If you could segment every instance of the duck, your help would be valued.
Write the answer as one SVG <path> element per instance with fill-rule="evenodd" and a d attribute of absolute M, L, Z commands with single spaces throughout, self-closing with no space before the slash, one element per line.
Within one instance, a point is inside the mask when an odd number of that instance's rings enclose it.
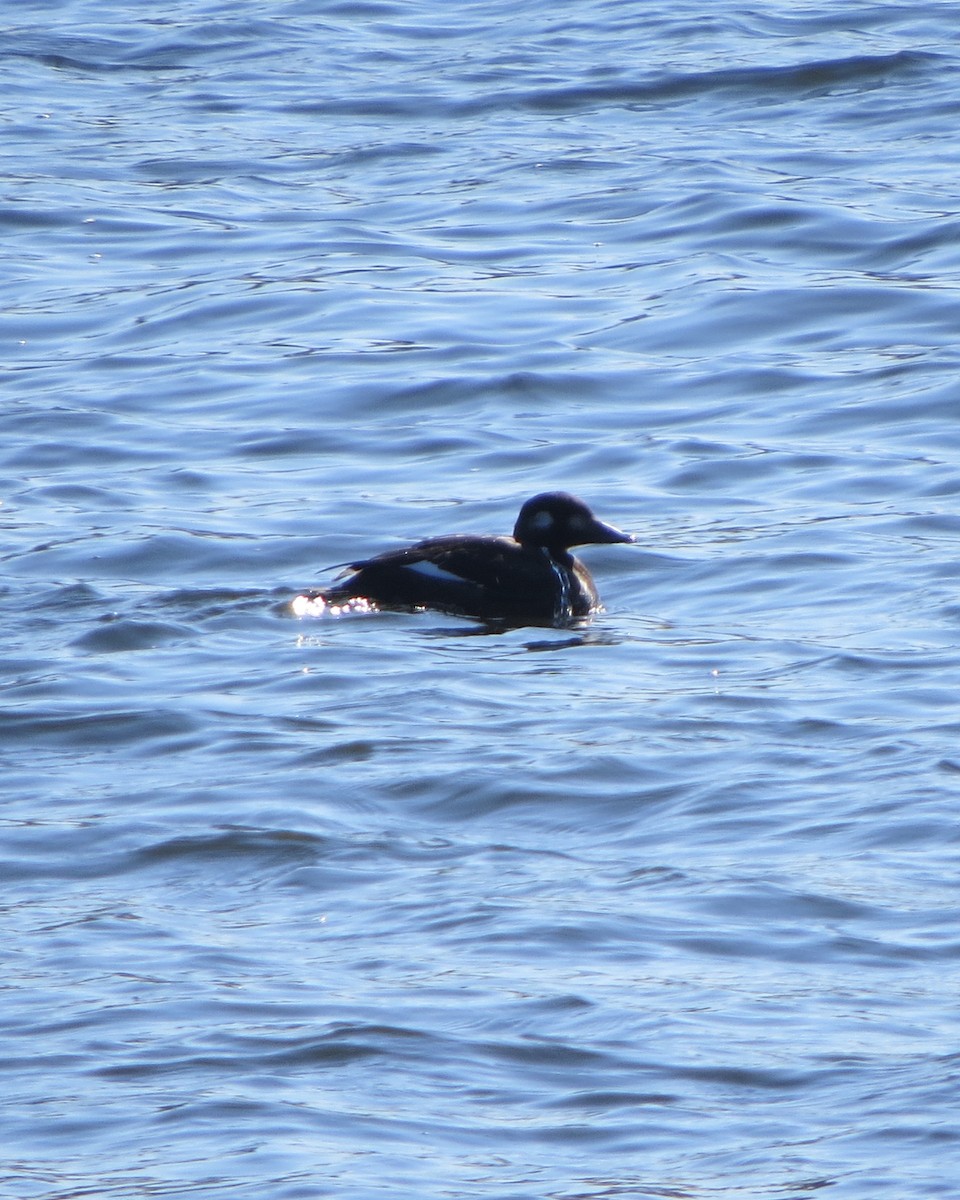
<path fill-rule="evenodd" d="M 296 615 L 316 614 L 328 608 L 343 611 L 357 606 L 409 611 L 434 610 L 489 622 L 565 626 L 588 617 L 602 609 L 597 588 L 586 566 L 570 553 L 571 548 L 589 544 L 634 543 L 636 538 L 597 518 L 585 502 L 565 491 L 537 494 L 522 505 L 511 536 L 461 534 L 433 537 L 368 558 L 339 565 L 346 568 L 331 588 L 319 594 L 297 597 L 292 606 Z"/>

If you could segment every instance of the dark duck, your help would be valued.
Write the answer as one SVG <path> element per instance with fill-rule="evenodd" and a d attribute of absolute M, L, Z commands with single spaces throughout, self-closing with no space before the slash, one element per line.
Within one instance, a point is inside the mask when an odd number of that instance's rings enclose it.
<path fill-rule="evenodd" d="M 564 626 L 598 611 L 601 603 L 593 580 L 585 565 L 570 553 L 571 547 L 589 544 L 632 543 L 635 538 L 598 519 L 583 501 L 563 491 L 537 495 L 523 504 L 511 536 L 450 535 L 426 539 L 410 546 L 347 564 L 350 575 L 320 596 L 297 597 L 292 610 L 300 615 L 361 605 L 407 610 L 432 609 L 494 622 Z"/>

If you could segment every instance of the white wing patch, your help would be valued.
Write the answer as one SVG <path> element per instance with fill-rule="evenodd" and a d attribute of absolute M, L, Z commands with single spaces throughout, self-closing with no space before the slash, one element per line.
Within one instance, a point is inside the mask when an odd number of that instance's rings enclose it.
<path fill-rule="evenodd" d="M 465 582 L 462 576 L 441 567 L 437 564 L 428 560 L 422 560 L 402 565 L 404 570 L 431 579 L 462 584 Z"/>

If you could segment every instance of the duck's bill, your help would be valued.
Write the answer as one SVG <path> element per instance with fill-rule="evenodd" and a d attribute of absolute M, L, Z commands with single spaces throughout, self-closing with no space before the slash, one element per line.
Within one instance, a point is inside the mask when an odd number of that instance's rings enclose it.
<path fill-rule="evenodd" d="M 633 543 L 637 540 L 634 535 L 622 531 L 613 526 L 597 520 L 592 527 L 590 541 L 597 544 L 614 543 Z"/>

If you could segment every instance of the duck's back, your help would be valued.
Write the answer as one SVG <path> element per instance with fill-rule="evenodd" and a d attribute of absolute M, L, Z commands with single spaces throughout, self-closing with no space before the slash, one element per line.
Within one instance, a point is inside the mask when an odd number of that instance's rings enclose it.
<path fill-rule="evenodd" d="M 514 538 L 461 535 L 434 538 L 349 565 L 354 574 L 327 596 L 332 600 L 360 596 L 386 607 L 439 609 L 489 619 L 536 621 L 551 624 L 590 613 L 598 605 L 597 593 L 587 570 L 571 555 L 554 556 L 544 548 L 520 544 Z"/>

